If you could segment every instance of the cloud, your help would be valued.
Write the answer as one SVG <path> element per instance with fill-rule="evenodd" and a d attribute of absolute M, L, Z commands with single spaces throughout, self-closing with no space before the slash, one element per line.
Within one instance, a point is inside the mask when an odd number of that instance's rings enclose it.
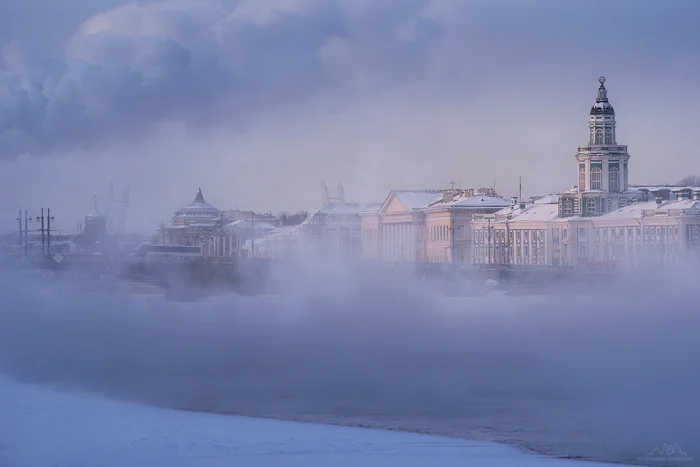
<path fill-rule="evenodd" d="M 479 93 L 502 85 L 506 78 L 512 87 L 515 71 L 525 80 L 540 64 L 568 66 L 581 55 L 605 68 L 614 60 L 629 64 L 635 62 L 619 51 L 635 46 L 641 58 L 663 52 L 672 62 L 688 48 L 681 45 L 698 38 L 682 14 L 698 8 L 691 3 L 678 2 L 678 9 L 634 8 L 626 1 L 607 6 L 604 12 L 594 6 L 583 8 L 546 1 L 525 4 L 504 0 L 497 5 L 476 1 L 425 0 L 355 1 L 288 0 L 274 1 L 214 1 L 174 0 L 124 5 L 90 17 L 67 42 L 62 61 L 46 59 L 28 43 L 12 42 L 1 49 L 5 67 L 0 73 L 0 157 L 13 158 L 22 153 L 45 154 L 90 147 L 95 144 L 148 137 L 156 124 L 176 121 L 197 132 L 215 126 L 240 130 L 265 113 L 303 105 L 320 95 L 339 94 L 347 100 L 371 97 L 372 93 L 421 82 L 451 90 Z M 681 23 L 674 31 L 654 21 L 656 13 Z M 596 34 L 602 49 L 581 38 L 581 33 Z M 670 41 L 680 47 L 670 50 L 662 46 Z M 649 38 L 667 35 L 663 41 Z"/>
<path fill-rule="evenodd" d="M 138 138 L 149 134 L 154 124 L 170 121 L 183 122 L 196 129 L 219 123 L 244 124 L 261 111 L 296 102 L 318 90 L 357 80 L 346 73 L 348 64 L 353 62 L 363 68 L 379 64 L 389 52 L 397 54 L 396 65 L 409 62 L 408 50 L 399 56 L 402 41 L 397 37 L 368 58 L 348 36 L 347 12 L 330 3 L 305 0 L 289 0 L 281 2 L 240 2 L 229 8 L 221 2 L 178 0 L 139 5 L 131 4 L 90 17 L 68 42 L 64 64 L 49 63 L 31 54 L 28 44 L 12 43 L 2 49 L 5 69 L 2 73 L 3 98 L 0 102 L 0 155 L 10 158 L 25 152 L 38 154 L 85 146 L 114 138 Z M 375 27 L 372 31 L 378 45 L 386 41 Z M 418 1 L 407 12 L 413 14 Z"/>
<path fill-rule="evenodd" d="M 514 194 L 521 174 L 527 195 L 566 189 L 577 182 L 572 153 L 586 140 L 588 114 L 600 74 L 608 76 L 610 95 L 619 115 L 619 142 L 630 145 L 633 161 L 630 180 L 642 183 L 671 182 L 695 171 L 693 130 L 698 124 L 700 66 L 696 63 L 700 34 L 692 20 L 700 14 L 700 3 L 680 0 L 668 4 L 592 1 L 582 5 L 551 0 L 519 1 L 395 0 L 175 1 L 120 4 L 120 0 L 66 0 L 45 10 L 54 22 L 30 14 L 39 0 L 8 0 L 0 4 L 0 178 L 17 196 L 0 200 L 0 224 L 10 230 L 19 199 L 29 207 L 60 203 L 70 224 L 90 208 L 91 183 L 104 187 L 115 177 L 131 183 L 135 193 L 154 193 L 129 212 L 151 227 L 191 196 L 191 191 L 200 185 L 218 207 L 245 206 L 257 209 L 314 209 L 319 202 L 318 179 L 343 180 L 352 199 L 381 200 L 392 187 L 444 187 L 451 178 L 473 187 L 496 182 L 505 195 Z M 33 171 L 43 173 L 89 172 L 71 193 Z M 180 189 L 177 201 L 165 197 Z M 140 188 L 130 177 L 146 181 Z"/>

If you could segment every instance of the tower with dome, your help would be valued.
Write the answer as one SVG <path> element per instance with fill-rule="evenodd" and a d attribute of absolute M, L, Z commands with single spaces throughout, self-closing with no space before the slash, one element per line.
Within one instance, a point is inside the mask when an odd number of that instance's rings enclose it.
<path fill-rule="evenodd" d="M 612 211 L 636 201 L 645 200 L 645 194 L 636 190 L 630 190 L 628 183 L 629 155 L 627 146 L 618 144 L 616 134 L 616 118 L 615 111 L 608 98 L 608 92 L 605 86 L 606 78 L 601 76 L 595 102 L 590 111 L 589 118 L 589 140 L 587 145 L 579 146 L 575 157 L 577 164 L 578 185 L 570 191 L 560 194 L 559 201 L 559 216 L 564 217 L 580 216 L 585 217 L 598 216 Z"/>
<path fill-rule="evenodd" d="M 177 210 L 172 217 L 169 226 L 162 225 L 159 231 L 158 243 L 162 245 L 181 245 L 192 246 L 202 244 L 202 238 L 209 236 L 218 225 L 220 220 L 220 210 L 205 201 L 201 188 L 197 192 L 192 203 Z"/>

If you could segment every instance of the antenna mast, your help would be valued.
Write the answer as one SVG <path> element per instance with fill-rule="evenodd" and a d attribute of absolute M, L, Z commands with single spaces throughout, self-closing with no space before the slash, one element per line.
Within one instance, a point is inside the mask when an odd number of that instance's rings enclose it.
<path fill-rule="evenodd" d="M 519 180 L 519 202 L 522 202 L 522 178 L 520 175 Z"/>

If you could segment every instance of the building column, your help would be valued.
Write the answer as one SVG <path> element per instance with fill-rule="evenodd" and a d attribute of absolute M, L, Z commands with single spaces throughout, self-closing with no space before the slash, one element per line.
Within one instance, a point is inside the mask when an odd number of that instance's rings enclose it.
<path fill-rule="evenodd" d="M 609 191 L 609 161 L 606 157 L 603 161 L 602 168 L 603 172 L 602 191 L 607 192 Z M 603 206 L 603 200 L 601 197 L 601 207 L 600 212 L 602 213 L 606 212 L 606 206 Z"/>

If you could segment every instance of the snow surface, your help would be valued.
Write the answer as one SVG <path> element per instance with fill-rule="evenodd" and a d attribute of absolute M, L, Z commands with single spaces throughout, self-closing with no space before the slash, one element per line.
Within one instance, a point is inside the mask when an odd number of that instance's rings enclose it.
<path fill-rule="evenodd" d="M 490 207 L 506 207 L 510 206 L 510 202 L 507 200 L 499 196 L 491 196 L 484 194 L 476 194 L 472 196 L 461 196 L 454 199 L 453 201 L 445 203 L 440 203 L 434 206 L 438 208 L 451 207 L 473 207 L 477 208 Z"/>
<path fill-rule="evenodd" d="M 538 467 L 601 466 L 606 464 L 555 459 L 532 455 L 505 445 L 454 439 L 410 433 L 394 432 L 172 410 L 111 400 L 91 395 L 46 388 L 0 378 L 0 465 L 4 467 L 24 467 L 69 466 L 74 467 L 205 466 L 320 466 L 472 466 L 505 467 L 509 466 Z"/>
<path fill-rule="evenodd" d="M 442 190 L 394 190 L 393 193 L 407 210 L 421 210 L 428 207 L 433 203 L 440 201 L 443 195 Z"/>

